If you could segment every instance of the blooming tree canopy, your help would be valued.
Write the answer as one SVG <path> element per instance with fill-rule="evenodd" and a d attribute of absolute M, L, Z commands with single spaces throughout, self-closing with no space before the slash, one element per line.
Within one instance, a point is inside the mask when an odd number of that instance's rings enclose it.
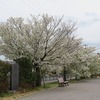
<path fill-rule="evenodd" d="M 73 33 L 76 29 L 75 27 L 75 23 L 70 21 L 66 22 L 63 21 L 62 18 L 60 19 L 53 18 L 52 16 L 44 15 L 40 16 L 34 17 L 33 15 L 31 20 L 28 19 L 27 21 L 22 18 L 11 18 L 6 21 L 8 22 L 2 23 L 0 25 L 0 33 L 1 39 L 0 44 L 1 42 L 0 48 L 0 52 L 8 58 L 13 60 L 14 59 L 25 57 L 31 60 L 33 64 L 41 64 L 41 62 L 48 63 L 55 60 L 59 58 L 66 53 L 66 51 L 72 52 L 77 48 L 78 44 L 78 43 L 73 34 Z"/>

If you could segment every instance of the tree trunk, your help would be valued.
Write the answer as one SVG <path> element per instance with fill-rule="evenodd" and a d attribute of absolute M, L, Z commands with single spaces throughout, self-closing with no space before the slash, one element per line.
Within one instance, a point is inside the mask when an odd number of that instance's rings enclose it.
<path fill-rule="evenodd" d="M 66 67 L 64 65 L 63 74 L 64 81 L 66 81 Z"/>
<path fill-rule="evenodd" d="M 43 88 L 45 88 L 45 81 L 43 76 Z"/>
<path fill-rule="evenodd" d="M 63 78 L 65 82 L 66 80 L 66 67 L 64 65 L 63 74 Z"/>
<path fill-rule="evenodd" d="M 38 67 L 36 67 L 36 81 L 35 82 L 36 86 L 41 86 L 41 79 L 40 68 Z"/>

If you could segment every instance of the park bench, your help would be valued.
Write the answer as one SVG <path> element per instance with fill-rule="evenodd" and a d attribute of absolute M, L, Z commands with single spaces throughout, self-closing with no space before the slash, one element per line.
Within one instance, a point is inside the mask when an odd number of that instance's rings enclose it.
<path fill-rule="evenodd" d="M 65 85 L 69 86 L 69 83 L 67 79 L 67 81 L 63 81 L 65 80 L 61 77 L 60 78 L 59 76 L 58 81 L 59 86 L 67 86 Z"/>

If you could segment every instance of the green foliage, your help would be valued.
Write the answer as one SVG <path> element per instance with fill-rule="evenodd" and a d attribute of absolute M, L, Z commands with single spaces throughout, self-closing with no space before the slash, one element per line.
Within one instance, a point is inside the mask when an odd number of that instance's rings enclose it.
<path fill-rule="evenodd" d="M 8 76 L 7 78 L 7 73 L 9 72 L 10 64 L 6 63 L 2 61 L 0 61 L 0 81 L 4 81 L 7 80 Z"/>
<path fill-rule="evenodd" d="M 34 79 L 34 72 L 32 70 L 32 64 L 29 59 L 25 58 L 19 58 L 21 59 L 17 59 L 16 62 L 18 62 L 20 67 L 19 68 L 19 80 L 20 84 L 23 83 L 33 83 Z"/>
<path fill-rule="evenodd" d="M 8 89 L 8 76 L 7 75 L 10 69 L 11 65 L 2 61 L 0 61 L 0 94 L 2 92 L 6 92 Z"/>
<path fill-rule="evenodd" d="M 0 93 L 0 100 L 1 100 L 5 97 L 9 97 L 13 95 L 13 93 L 9 92 L 5 93 Z M 4 98 L 4 100 L 5 100 L 5 99 Z"/>

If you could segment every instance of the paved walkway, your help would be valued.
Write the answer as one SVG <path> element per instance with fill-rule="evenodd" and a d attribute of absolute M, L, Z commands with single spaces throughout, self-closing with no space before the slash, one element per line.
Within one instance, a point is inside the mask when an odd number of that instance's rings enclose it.
<path fill-rule="evenodd" d="M 59 87 L 52 89 L 43 91 L 38 93 L 34 93 L 29 96 L 26 96 L 19 99 L 20 100 L 100 100 L 100 79 L 93 79 L 91 80 L 85 80 L 77 83 L 73 83 L 68 86 L 64 87 Z"/>

